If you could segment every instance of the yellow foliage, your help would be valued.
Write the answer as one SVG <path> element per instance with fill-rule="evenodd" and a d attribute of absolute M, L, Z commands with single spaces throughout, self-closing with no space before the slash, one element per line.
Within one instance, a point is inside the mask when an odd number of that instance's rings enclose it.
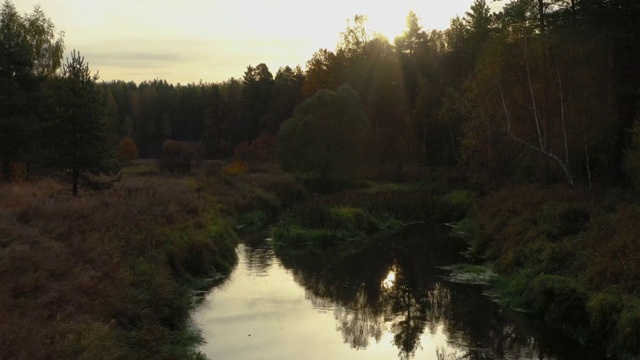
<path fill-rule="evenodd" d="M 234 162 L 226 166 L 225 166 L 223 170 L 225 174 L 234 175 L 240 174 L 247 173 L 249 169 L 247 164 L 245 162 L 241 161 L 234 161 Z"/>
<path fill-rule="evenodd" d="M 119 152 L 119 157 L 122 161 L 129 162 L 133 160 L 138 158 L 138 154 L 136 145 L 134 141 L 130 137 L 125 137 L 120 141 Z"/>

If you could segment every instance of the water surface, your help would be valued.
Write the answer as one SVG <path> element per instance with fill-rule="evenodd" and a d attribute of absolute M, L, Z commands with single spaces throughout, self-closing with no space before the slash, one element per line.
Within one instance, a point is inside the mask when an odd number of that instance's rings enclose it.
<path fill-rule="evenodd" d="M 439 227 L 411 227 L 393 236 L 372 241 L 368 246 L 337 250 L 327 250 L 301 256 L 294 251 L 275 251 L 270 240 L 238 246 L 239 263 L 226 283 L 210 292 L 193 317 L 202 329 L 206 341 L 201 350 L 211 359 L 439 359 L 605 359 L 600 351 L 584 347 L 554 330 L 543 326 L 524 315 L 506 309 L 492 302 L 482 294 L 482 286 L 452 283 L 445 280 L 447 272 L 438 267 L 461 261 L 460 252 L 464 245 L 446 236 Z"/>

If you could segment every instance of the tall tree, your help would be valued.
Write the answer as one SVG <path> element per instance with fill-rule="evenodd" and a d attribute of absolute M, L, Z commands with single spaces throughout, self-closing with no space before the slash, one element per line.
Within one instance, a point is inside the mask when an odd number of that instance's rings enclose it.
<path fill-rule="evenodd" d="M 274 82 L 273 76 L 266 64 L 262 63 L 254 67 L 248 66 L 243 78 L 242 101 L 244 109 L 244 140 L 251 140 L 258 136 L 261 132 L 261 121 L 268 113 Z"/>
<path fill-rule="evenodd" d="M 315 95 L 297 107 L 292 118 L 284 122 L 277 136 L 277 155 L 284 169 L 291 171 L 310 171 L 315 172 L 322 178 L 326 178 L 331 175 L 349 173 L 359 168 L 361 161 L 362 150 L 369 126 L 369 122 L 366 116 L 359 96 L 350 86 L 344 85 L 336 92 L 325 90 L 318 91 Z"/>
<path fill-rule="evenodd" d="M 304 75 L 300 66 L 293 69 L 288 66 L 279 69 L 275 77 L 272 93 L 267 114 L 262 120 L 262 126 L 264 131 L 273 135 L 278 131 L 282 122 L 291 117 L 296 106 L 304 100 L 302 92 L 302 88 L 304 83 Z"/>
<path fill-rule="evenodd" d="M 51 20 L 47 18 L 40 6 L 36 5 L 32 13 L 25 16 L 24 20 L 26 24 L 27 31 L 26 33 L 28 41 L 31 46 L 32 55 L 34 60 L 34 73 L 40 77 L 49 77 L 54 75 L 61 67 L 64 50 L 64 43 L 62 33 L 57 34 L 55 26 Z"/>
<path fill-rule="evenodd" d="M 106 118 L 104 97 L 96 83 L 98 75 L 92 74 L 84 58 L 75 50 L 71 53 L 71 57 L 63 66 L 62 75 L 51 80 L 47 88 L 50 101 L 50 114 L 44 133 L 47 150 L 47 162 L 50 166 L 67 172 L 70 176 L 72 184 L 72 195 L 78 195 L 78 186 L 80 178 L 87 174 L 109 173 L 114 170 L 116 150 Z"/>
<path fill-rule="evenodd" d="M 307 61 L 305 75 L 305 81 L 302 89 L 304 97 L 308 98 L 314 95 L 318 90 L 326 89 L 334 91 L 345 82 L 346 62 L 342 53 L 337 54 L 327 49 L 320 49 L 313 54 L 311 59 Z"/>
<path fill-rule="evenodd" d="M 406 28 L 401 36 L 396 37 L 395 42 L 396 49 L 401 53 L 411 56 L 415 53 L 417 49 L 426 39 L 426 35 L 419 23 L 419 19 L 415 12 L 410 11 L 406 19 Z"/>
<path fill-rule="evenodd" d="M 34 148 L 39 126 L 37 119 L 37 106 L 40 102 L 40 84 L 46 75 L 51 75 L 58 69 L 63 47 L 62 39 L 55 37 L 53 24 L 37 6 L 32 14 L 20 15 L 10 1 L 5 1 L 0 8 L 0 172 L 8 180 L 10 162 L 18 161 L 27 162 L 34 160 Z"/>
<path fill-rule="evenodd" d="M 409 108 L 414 108 L 415 100 L 417 93 L 417 87 L 418 69 L 420 60 L 416 53 L 425 46 L 428 37 L 419 24 L 419 20 L 416 14 L 410 10 L 406 20 L 406 28 L 402 35 L 396 37 L 395 42 L 396 51 L 398 52 L 403 73 L 403 82 L 405 86 L 406 100 Z"/>

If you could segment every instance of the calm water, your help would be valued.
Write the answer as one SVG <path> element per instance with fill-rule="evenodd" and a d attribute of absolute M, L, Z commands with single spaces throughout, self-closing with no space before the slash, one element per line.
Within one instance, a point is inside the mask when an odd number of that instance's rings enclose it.
<path fill-rule="evenodd" d="M 442 280 L 447 272 L 437 267 L 458 262 L 462 244 L 446 237 L 438 228 L 413 227 L 391 237 L 378 240 L 364 248 L 341 251 L 329 251 L 303 256 L 287 252 L 275 252 L 270 241 L 238 245 L 239 264 L 225 284 L 213 290 L 193 316 L 201 328 L 206 341 L 201 350 L 212 360 L 266 359 L 544 359 L 605 359 L 600 351 L 583 347 L 553 330 L 544 327 L 523 315 L 504 309 L 483 296 L 481 286 L 457 284 Z"/>

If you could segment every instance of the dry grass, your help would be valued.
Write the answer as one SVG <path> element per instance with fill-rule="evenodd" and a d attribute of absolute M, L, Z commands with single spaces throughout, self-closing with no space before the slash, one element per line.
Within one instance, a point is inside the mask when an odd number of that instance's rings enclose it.
<path fill-rule="evenodd" d="M 563 186 L 549 187 L 528 185 L 506 188 L 491 194 L 480 201 L 474 216 L 478 231 L 476 252 L 486 255 L 495 263 L 496 269 L 505 279 L 502 290 L 522 305 L 530 308 L 552 324 L 580 336 L 604 343 L 614 352 L 640 353 L 640 279 L 640 207 L 613 195 L 597 197 L 587 192 L 578 190 L 570 191 Z"/>
<path fill-rule="evenodd" d="M 190 178 L 128 177 L 110 190 L 86 194 L 76 198 L 69 196 L 67 187 L 52 181 L 6 185 L 0 185 L 0 320 L 0 346 L 2 359 L 181 358 L 188 350 L 171 348 L 184 329 L 189 308 L 188 297 L 180 281 L 191 276 L 202 276 L 204 272 L 216 271 L 208 266 L 212 261 L 229 267 L 233 261 L 233 246 L 224 242 L 234 235 L 224 231 L 224 225 L 217 221 L 212 195 Z"/>

